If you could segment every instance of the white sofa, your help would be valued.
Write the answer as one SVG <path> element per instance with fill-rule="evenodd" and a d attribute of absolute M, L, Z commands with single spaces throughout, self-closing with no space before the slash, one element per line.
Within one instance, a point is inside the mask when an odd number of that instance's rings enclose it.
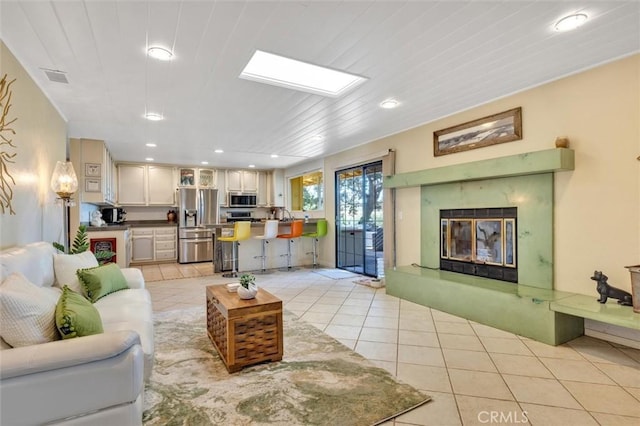
<path fill-rule="evenodd" d="M 84 425 L 142 425 L 144 385 L 150 375 L 154 356 L 153 323 L 151 299 L 139 268 L 121 269 L 130 288 L 107 295 L 94 303 L 100 315 L 104 333 L 13 348 L 1 339 L 0 362 L 0 424 L 9 426 L 45 424 Z M 3 282 L 12 272 L 20 272 L 32 283 L 38 286 L 55 288 L 54 255 L 57 251 L 46 241 L 0 251 L 0 269 Z"/>

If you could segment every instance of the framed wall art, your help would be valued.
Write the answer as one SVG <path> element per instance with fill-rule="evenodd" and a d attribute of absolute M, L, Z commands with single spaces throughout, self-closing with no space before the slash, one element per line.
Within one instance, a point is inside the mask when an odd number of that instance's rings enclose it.
<path fill-rule="evenodd" d="M 85 192 L 101 192 L 100 182 L 100 178 L 86 178 L 85 181 Z"/>
<path fill-rule="evenodd" d="M 474 149 L 501 143 L 514 141 L 522 139 L 522 118 L 521 107 L 510 110 L 441 130 L 434 132 L 434 156 L 440 156 Z"/>
<path fill-rule="evenodd" d="M 95 163 L 85 163 L 85 176 L 88 177 L 100 177 L 101 175 L 101 164 Z"/>

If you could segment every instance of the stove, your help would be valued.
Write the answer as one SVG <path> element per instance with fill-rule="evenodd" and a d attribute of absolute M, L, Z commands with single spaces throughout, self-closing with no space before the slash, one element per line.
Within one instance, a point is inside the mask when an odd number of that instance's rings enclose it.
<path fill-rule="evenodd" d="M 232 223 L 240 221 L 243 221 L 260 222 L 261 220 L 262 219 L 252 218 L 252 212 L 227 212 L 227 223 Z"/>

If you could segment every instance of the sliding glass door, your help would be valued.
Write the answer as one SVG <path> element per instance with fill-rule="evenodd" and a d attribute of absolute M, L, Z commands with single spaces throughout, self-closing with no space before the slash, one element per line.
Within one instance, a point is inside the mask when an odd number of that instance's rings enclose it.
<path fill-rule="evenodd" d="M 338 268 L 374 277 L 378 276 L 378 264 L 382 273 L 383 245 L 383 217 L 382 213 L 383 193 L 382 186 L 383 180 L 382 161 L 342 170 L 336 172 L 336 256 Z"/>

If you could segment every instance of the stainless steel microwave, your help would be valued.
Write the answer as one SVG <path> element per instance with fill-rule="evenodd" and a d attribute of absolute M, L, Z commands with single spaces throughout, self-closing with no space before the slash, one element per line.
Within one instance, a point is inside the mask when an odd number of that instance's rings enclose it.
<path fill-rule="evenodd" d="M 257 193 L 233 192 L 228 192 L 228 207 L 257 207 Z"/>

